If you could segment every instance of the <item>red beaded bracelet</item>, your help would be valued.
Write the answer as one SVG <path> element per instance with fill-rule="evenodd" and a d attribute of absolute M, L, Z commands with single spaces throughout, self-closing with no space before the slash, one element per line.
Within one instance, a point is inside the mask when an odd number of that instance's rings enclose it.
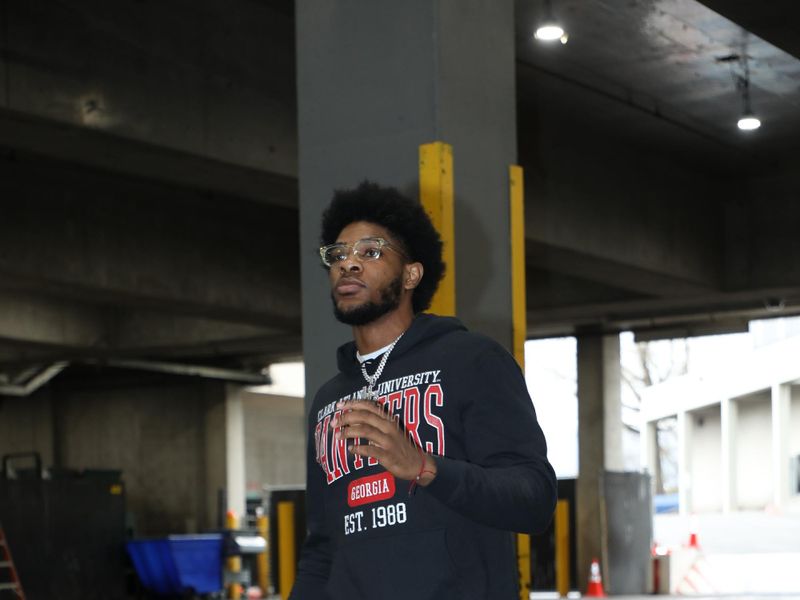
<path fill-rule="evenodd" d="M 410 484 L 408 494 L 409 496 L 413 495 L 415 491 L 419 481 L 425 472 L 426 473 L 436 476 L 436 472 L 429 469 L 425 469 L 426 465 L 426 456 L 420 447 L 416 446 L 422 460 L 422 464 L 419 472 L 415 478 Z"/>

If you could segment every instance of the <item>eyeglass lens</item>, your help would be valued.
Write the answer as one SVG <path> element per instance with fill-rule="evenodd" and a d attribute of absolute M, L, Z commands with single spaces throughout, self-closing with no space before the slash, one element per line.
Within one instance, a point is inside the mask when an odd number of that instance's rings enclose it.
<path fill-rule="evenodd" d="M 375 260 L 380 257 L 382 244 L 379 240 L 365 239 L 355 242 L 352 246 L 346 244 L 336 245 L 327 249 L 324 256 L 325 263 L 329 265 L 343 261 L 347 259 L 352 251 L 358 259 L 364 261 Z"/>

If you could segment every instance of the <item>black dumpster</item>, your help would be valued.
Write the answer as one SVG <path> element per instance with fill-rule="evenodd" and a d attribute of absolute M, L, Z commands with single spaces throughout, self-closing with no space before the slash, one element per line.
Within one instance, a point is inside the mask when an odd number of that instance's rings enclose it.
<path fill-rule="evenodd" d="M 3 469 L 0 475 L 0 521 L 3 525 L 27 600 L 117 600 L 125 597 L 125 494 L 120 471 L 84 471 L 60 469 L 44 473 L 38 455 L 31 453 L 27 455 L 8 455 L 3 458 Z M 12 465 L 32 461 L 32 467 L 14 469 Z"/>

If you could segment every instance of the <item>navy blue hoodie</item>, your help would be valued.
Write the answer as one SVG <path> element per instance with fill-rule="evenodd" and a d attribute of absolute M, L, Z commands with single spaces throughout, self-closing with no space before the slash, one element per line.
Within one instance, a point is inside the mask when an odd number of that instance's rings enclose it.
<path fill-rule="evenodd" d="M 397 479 L 382 467 L 347 452 L 345 442 L 334 442 L 329 424 L 335 414 L 337 401 L 350 399 L 365 386 L 353 341 L 338 348 L 339 374 L 320 388 L 310 410 L 307 485 L 307 522 L 309 534 L 302 551 L 291 600 L 473 600 L 517 600 L 518 578 L 513 532 L 539 532 L 549 524 L 556 502 L 556 476 L 546 457 L 546 444 L 520 369 L 506 350 L 486 336 L 468 332 L 458 319 L 419 314 L 394 349 L 375 388 L 390 413 L 397 416 L 412 440 L 436 458 L 437 476 L 427 487 L 419 487 L 410 495 L 408 481 Z"/>

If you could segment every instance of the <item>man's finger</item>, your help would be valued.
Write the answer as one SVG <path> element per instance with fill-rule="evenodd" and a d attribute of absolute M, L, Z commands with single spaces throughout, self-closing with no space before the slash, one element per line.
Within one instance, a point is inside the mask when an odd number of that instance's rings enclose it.
<path fill-rule="evenodd" d="M 338 439 L 348 439 L 361 438 L 383 447 L 389 446 L 390 439 L 385 432 L 366 424 L 362 424 L 346 425 L 337 432 Z"/>
<path fill-rule="evenodd" d="M 369 401 L 357 401 L 355 402 L 339 402 L 336 407 L 344 411 L 350 411 L 369 412 L 385 419 L 386 413 L 382 406 L 378 406 L 376 403 Z"/>
<path fill-rule="evenodd" d="M 373 458 L 375 459 L 384 466 L 388 466 L 384 463 L 386 462 L 387 452 L 379 446 L 360 444 L 352 444 L 348 446 L 348 451 L 352 454 L 361 456 L 367 458 Z"/>
<path fill-rule="evenodd" d="M 335 417 L 331 422 L 331 428 L 335 429 L 341 427 L 354 425 L 363 423 L 380 430 L 385 433 L 388 433 L 395 428 L 393 422 L 384 416 L 378 415 L 370 411 L 348 412 L 343 412 Z"/>

